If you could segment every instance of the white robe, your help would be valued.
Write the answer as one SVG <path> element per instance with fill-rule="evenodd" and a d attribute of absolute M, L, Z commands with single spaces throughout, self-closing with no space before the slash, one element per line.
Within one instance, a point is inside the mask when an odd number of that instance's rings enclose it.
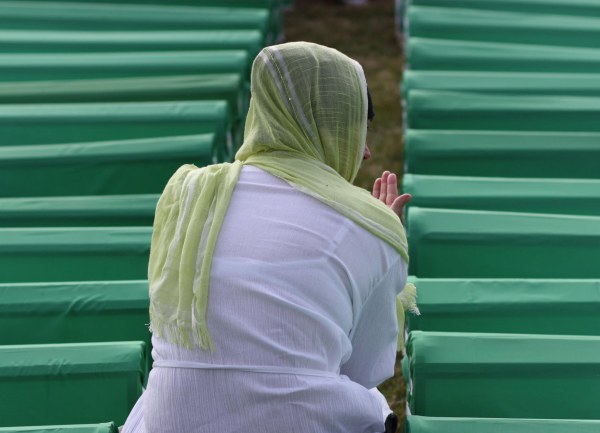
<path fill-rule="evenodd" d="M 397 323 L 395 297 L 406 283 L 407 264 L 392 247 L 324 204 L 296 190 L 283 181 L 255 167 L 245 165 L 233 194 L 213 258 L 207 315 L 208 328 L 216 348 L 212 353 L 197 348 L 188 350 L 153 336 L 153 356 L 155 363 L 145 391 L 125 424 L 124 433 L 217 433 L 277 433 L 281 432 L 332 433 L 382 432 L 386 406 L 370 389 L 393 375 L 396 352 Z"/>

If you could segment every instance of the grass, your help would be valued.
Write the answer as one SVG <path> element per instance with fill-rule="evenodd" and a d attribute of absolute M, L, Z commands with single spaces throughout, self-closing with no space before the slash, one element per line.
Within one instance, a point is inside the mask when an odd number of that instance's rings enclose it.
<path fill-rule="evenodd" d="M 360 62 L 364 68 L 369 88 L 373 98 L 376 114 L 375 120 L 368 133 L 368 142 L 371 149 L 372 159 L 363 164 L 355 183 L 364 188 L 370 189 L 373 182 L 384 170 L 389 170 L 401 176 L 403 169 L 402 110 L 398 86 L 402 72 L 402 52 L 395 35 L 394 18 L 394 0 L 370 0 L 366 5 L 356 6 L 345 5 L 342 1 L 326 0 L 295 0 L 295 7 L 285 14 L 285 29 L 286 41 L 305 41 L 317 43 L 335 48 Z M 400 355 L 396 363 L 395 376 L 387 381 L 379 387 L 388 400 L 392 409 L 403 421 L 406 399 L 405 385 L 401 375 Z"/>

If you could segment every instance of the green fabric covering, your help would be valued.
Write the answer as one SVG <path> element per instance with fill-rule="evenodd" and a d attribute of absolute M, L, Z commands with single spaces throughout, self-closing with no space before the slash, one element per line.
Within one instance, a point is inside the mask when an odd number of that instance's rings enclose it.
<path fill-rule="evenodd" d="M 408 213 L 408 227 L 411 262 L 409 270 L 413 276 L 434 278 L 600 278 L 600 217 L 477 211 L 434 209 L 411 207 Z"/>
<path fill-rule="evenodd" d="M 552 131 L 565 131 L 600 132 L 600 99 L 596 97 L 507 95 L 485 95 L 462 92 L 449 92 L 422 90 L 414 90 L 409 93 L 407 101 L 408 108 L 407 112 L 408 126 L 415 129 L 478 130 Z"/>
<path fill-rule="evenodd" d="M 245 115 L 249 101 L 249 89 L 240 74 L 210 74 L 208 75 L 194 75 L 83 80 L 9 82 L 0 82 L 0 103 L 58 103 L 89 102 L 126 102 L 204 100 L 227 100 L 230 116 L 235 121 L 241 121 Z"/>
<path fill-rule="evenodd" d="M 257 30 L 199 30 L 177 31 L 123 31 L 117 32 L 95 31 L 66 31 L 0 30 L 0 53 L 65 53 L 122 52 L 189 51 L 232 50 L 243 50 L 247 52 L 249 59 L 253 59 L 263 46 L 263 37 L 261 32 Z"/>
<path fill-rule="evenodd" d="M 542 179 L 462 177 L 406 174 L 403 178 L 403 191 L 412 194 L 413 198 L 409 204 L 413 206 L 434 208 L 484 210 L 583 215 L 600 216 L 600 179 Z"/>
<path fill-rule="evenodd" d="M 598 40 L 600 36 L 600 17 L 594 18 L 509 12 L 461 9 L 450 6 L 445 8 L 424 6 L 409 6 L 407 18 L 410 24 L 408 28 L 410 37 L 417 37 L 462 40 L 515 43 L 541 45 L 583 47 L 598 48 Z"/>
<path fill-rule="evenodd" d="M 101 280 L 141 279 L 146 278 L 151 235 L 151 227 L 71 228 L 0 228 L 0 283 L 23 282 L 90 281 Z"/>
<path fill-rule="evenodd" d="M 600 96 L 600 74 L 535 73 L 485 72 L 453 71 L 418 71 L 406 70 L 403 76 L 403 81 L 400 86 L 403 97 L 410 91 L 415 89 L 426 90 L 437 90 L 464 91 L 490 94 L 519 95 L 525 94 L 581 96 Z"/>
<path fill-rule="evenodd" d="M 50 197 L 0 198 L 0 227 L 38 227 L 115 226 L 152 226 L 155 208 L 159 194 L 145 194 L 125 195 L 85 196 Z"/>
<path fill-rule="evenodd" d="M 522 433 L 597 433 L 600 429 L 600 420 L 571 420 L 517 419 L 485 418 L 426 417 L 413 415 L 407 417 L 403 433 Z"/>
<path fill-rule="evenodd" d="M 511 177 L 600 178 L 600 145 L 600 133 L 580 133 L 489 131 L 408 130 L 405 134 L 404 141 L 406 170 L 411 173 L 450 175 Z"/>
<path fill-rule="evenodd" d="M 425 416 L 503 418 L 581 419 L 597 419 L 600 394 L 600 337 L 502 334 L 456 333 L 412 331 L 407 346 L 408 361 L 410 368 L 410 394 L 408 398 L 412 414 Z"/>
<path fill-rule="evenodd" d="M 217 147 L 214 134 L 151 138 L 98 142 L 0 147 L 0 193 L 5 197 L 26 197 L 82 195 L 130 194 L 160 193 L 173 172 L 183 163 L 195 162 L 203 166 L 222 159 L 220 154 L 225 152 L 224 146 Z"/>
<path fill-rule="evenodd" d="M 465 332 L 485 332 L 568 335 L 600 335 L 600 280 L 538 279 L 433 279 L 412 277 L 408 280 L 418 287 L 420 316 L 409 315 L 409 326 L 410 330 Z"/>
<path fill-rule="evenodd" d="M 21 427 L 10 427 L 0 428 L 0 433 L 17 433 L 21 432 L 34 433 L 118 433 L 118 428 L 112 423 L 92 424 L 79 424 L 65 425 L 43 426 Z"/>
<path fill-rule="evenodd" d="M 36 104 L 0 104 L 0 146 L 15 146 L 39 144 L 60 144 L 165 137 L 209 133 L 215 134 L 218 145 L 226 145 L 231 129 L 226 101 L 178 101 L 168 102 L 112 103 Z"/>
<path fill-rule="evenodd" d="M 87 3 L 71 3 L 67 7 L 61 2 L 0 1 L 0 28 L 16 30 L 98 30 L 102 31 L 179 30 L 259 30 L 264 36 L 263 44 L 273 43 L 281 29 L 273 26 L 279 22 L 272 19 L 272 11 L 267 9 L 247 9 L 153 5 L 107 4 Z"/>
<path fill-rule="evenodd" d="M 151 348 L 150 333 L 148 329 L 149 315 L 148 285 L 146 280 L 134 280 L 130 281 L 101 281 L 38 283 L 0 284 L 0 329 L 12 331 L 0 334 L 0 345 L 126 341 L 143 341 L 145 345 L 145 370 L 149 371 L 151 364 Z"/>
<path fill-rule="evenodd" d="M 110 419 L 121 426 L 142 391 L 142 380 L 145 373 L 144 342 L 129 342 L 120 342 L 0 346 L 0 394 L 4 396 L 0 401 L 0 426 L 68 424 L 105 422 Z"/>
<path fill-rule="evenodd" d="M 159 76 L 233 73 L 248 77 L 250 66 L 250 60 L 246 51 L 238 50 L 219 50 L 215 51 L 193 51 L 114 53 L 54 53 L 0 54 L 0 81 L 38 81 L 90 79 L 155 77 Z"/>
<path fill-rule="evenodd" d="M 508 11 L 536 13 L 555 15 L 570 15 L 586 17 L 591 16 L 600 17 L 600 3 L 596 0 L 571 0 L 567 1 L 563 0 L 397 0 L 404 3 L 408 3 L 416 5 L 424 5 L 476 9 L 485 10 Z"/>
<path fill-rule="evenodd" d="M 409 68 L 415 70 L 481 71 L 528 72 L 545 72 L 600 73 L 600 49 L 572 47 L 562 47 L 501 43 L 464 41 L 417 38 L 409 38 L 406 49 Z"/>

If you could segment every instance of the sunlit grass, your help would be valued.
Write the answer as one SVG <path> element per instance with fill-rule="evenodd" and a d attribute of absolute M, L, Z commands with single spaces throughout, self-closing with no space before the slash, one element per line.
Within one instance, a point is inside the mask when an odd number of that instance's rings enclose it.
<path fill-rule="evenodd" d="M 307 41 L 326 45 L 339 50 L 360 62 L 365 70 L 370 91 L 374 101 L 376 114 L 375 121 L 369 131 L 368 141 L 372 154 L 372 159 L 364 164 L 359 173 L 356 184 L 369 190 L 375 178 L 385 170 L 390 170 L 401 176 L 403 167 L 402 114 L 398 83 L 401 78 L 402 68 L 402 57 L 400 47 L 396 40 L 394 24 L 394 0 L 371 0 L 368 4 L 361 6 L 346 6 L 342 1 L 312 0 L 295 0 L 296 6 L 285 14 L 285 33 L 287 41 Z M 395 377 L 385 382 L 380 388 L 399 417 L 404 417 L 405 395 L 405 387 L 401 376 L 400 359 L 397 360 Z"/>

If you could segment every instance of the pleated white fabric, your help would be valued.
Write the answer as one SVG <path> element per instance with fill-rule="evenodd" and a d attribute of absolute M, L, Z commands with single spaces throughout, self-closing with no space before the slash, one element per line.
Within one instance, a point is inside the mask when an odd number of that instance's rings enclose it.
<path fill-rule="evenodd" d="M 220 233 L 212 264 L 207 319 L 215 347 L 215 352 L 184 348 L 153 337 L 153 356 L 156 364 L 150 375 L 147 389 L 132 412 L 123 433 L 183 433 L 187 432 L 254 433 L 304 432 L 311 433 L 344 433 L 383 432 L 385 405 L 369 390 L 393 374 L 396 352 L 397 323 L 395 297 L 405 285 L 407 268 L 405 261 L 391 246 L 319 201 L 298 191 L 285 182 L 255 167 L 245 166 L 242 171 Z"/>

